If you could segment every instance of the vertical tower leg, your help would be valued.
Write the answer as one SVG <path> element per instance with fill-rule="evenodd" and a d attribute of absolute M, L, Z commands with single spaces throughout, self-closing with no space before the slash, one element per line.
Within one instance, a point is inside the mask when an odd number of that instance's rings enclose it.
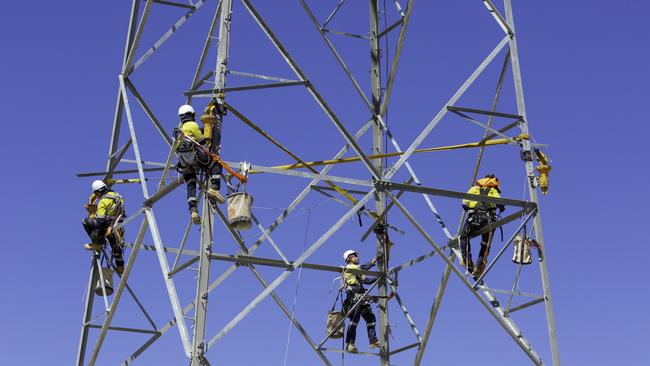
<path fill-rule="evenodd" d="M 88 337 L 89 329 L 89 323 L 92 317 L 92 313 L 94 302 L 94 294 L 93 287 L 97 280 L 98 274 L 97 262 L 93 254 L 92 265 L 90 273 L 86 292 L 85 307 L 81 332 L 77 355 L 76 366 L 83 366 L 85 363 L 85 356 Z"/>
<path fill-rule="evenodd" d="M 384 135 L 380 123 L 376 117 L 380 115 L 381 105 L 381 97 L 380 61 L 379 38 L 378 0 L 369 0 L 370 24 L 371 72 L 372 104 L 373 117 L 375 121 L 373 128 L 373 154 L 382 154 L 386 151 L 383 142 Z M 378 287 L 378 294 L 380 299 L 378 303 L 379 321 L 379 336 L 381 343 L 380 354 L 381 366 L 390 366 L 389 343 L 388 303 L 387 298 L 388 290 L 386 278 L 388 267 L 387 236 L 384 230 L 377 230 L 377 256 L 382 259 L 378 262 L 378 269 L 382 273 Z M 383 212 L 386 205 L 384 192 L 377 192 L 375 199 L 376 212 Z M 380 178 L 383 179 L 383 159 L 375 159 L 372 164 Z M 385 219 L 383 217 L 378 224 L 378 228 L 384 228 Z"/>
<path fill-rule="evenodd" d="M 198 280 L 197 286 L 192 355 L 191 366 L 200 366 L 209 364 L 204 355 L 207 350 L 205 339 L 208 299 L 208 289 L 210 282 L 210 256 L 212 252 L 213 216 L 211 212 L 209 200 L 206 195 L 203 200 L 202 213 L 201 238 Z M 223 91 L 226 79 L 230 38 L 230 27 L 232 8 L 232 0 L 222 0 L 220 5 L 219 36 L 215 77 L 215 93 L 222 104 L 224 96 Z M 211 147 L 212 152 L 218 153 L 221 131 L 213 132 L 213 143 Z M 216 128 L 220 130 L 223 115 L 219 112 Z M 207 179 L 213 179 L 208 174 Z"/>
<path fill-rule="evenodd" d="M 549 274 L 548 275 L 547 261 L 548 257 L 545 254 L 545 260 L 540 262 L 541 277 L 544 293 L 548 332 L 550 341 L 553 365 L 560 366 L 560 361 L 557 338 L 554 312 L 552 304 L 552 299 Z M 524 119 L 520 126 L 521 131 L 524 135 L 529 133 L 528 129 L 526 112 L 518 53 L 516 35 L 510 38 L 510 53 L 517 104 L 518 112 Z M 529 179 L 529 184 L 530 200 L 539 205 L 539 200 L 537 194 L 537 182 L 532 161 L 525 161 L 526 172 Z M 534 221 L 536 240 L 543 245 L 544 243 L 542 229 L 541 214 L 539 213 L 535 216 Z M 505 13 L 508 24 L 513 31 L 515 30 L 511 0 L 504 0 Z M 522 142 L 522 149 L 527 152 L 531 152 L 531 146 L 529 140 L 524 139 Z"/>

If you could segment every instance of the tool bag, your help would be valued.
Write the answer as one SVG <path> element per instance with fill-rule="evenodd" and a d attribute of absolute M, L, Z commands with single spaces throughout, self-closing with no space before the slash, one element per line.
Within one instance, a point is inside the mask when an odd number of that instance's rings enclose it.
<path fill-rule="evenodd" d="M 334 302 L 328 314 L 326 325 L 326 335 L 332 334 L 329 337 L 335 339 L 342 338 L 344 334 L 344 317 L 345 315 L 343 311 L 334 311 L 335 307 L 338 300 L 341 295 L 342 290 L 339 290 L 337 297 Z"/>
<path fill-rule="evenodd" d="M 228 205 L 228 212 L 229 224 L 233 229 L 241 231 L 250 229 L 252 226 L 252 219 L 251 208 L 253 201 L 253 197 L 245 192 L 239 192 L 228 195 L 227 199 Z"/>
<path fill-rule="evenodd" d="M 95 289 L 95 294 L 98 296 L 103 296 L 102 285 L 102 278 L 103 276 L 105 290 L 108 297 L 113 293 L 113 271 L 109 268 L 101 267 L 102 275 L 97 278 Z"/>
<path fill-rule="evenodd" d="M 514 251 L 512 259 L 514 263 L 525 265 L 532 263 L 532 259 L 530 246 L 531 246 L 530 240 L 525 239 L 518 235 L 514 239 Z"/>

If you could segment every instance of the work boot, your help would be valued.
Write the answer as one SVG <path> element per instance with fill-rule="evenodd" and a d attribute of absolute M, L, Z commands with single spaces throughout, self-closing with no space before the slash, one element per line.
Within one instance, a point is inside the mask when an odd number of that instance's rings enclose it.
<path fill-rule="evenodd" d="M 379 340 L 375 340 L 375 341 L 370 343 L 370 348 L 372 349 L 380 347 L 381 344 L 380 344 Z"/>
<path fill-rule="evenodd" d="M 483 273 L 484 272 L 487 261 L 483 260 L 481 260 L 478 264 L 473 272 L 473 275 L 474 279 L 478 279 Z"/>
<path fill-rule="evenodd" d="M 201 225 L 201 218 L 197 211 L 192 211 L 191 213 L 191 217 L 193 224 L 199 225 L 200 223 Z"/>
<path fill-rule="evenodd" d="M 207 192 L 208 196 L 219 204 L 223 204 L 225 201 L 225 199 L 218 189 L 214 188 L 209 188 Z"/>
<path fill-rule="evenodd" d="M 470 274 L 474 272 L 474 264 L 471 258 L 470 257 L 467 264 L 466 264 L 464 259 L 462 256 L 459 261 L 459 262 L 461 266 L 465 267 Z"/>
<path fill-rule="evenodd" d="M 116 272 L 121 275 L 124 271 L 124 261 L 122 260 L 117 260 L 115 261 L 116 265 Z"/>
<path fill-rule="evenodd" d="M 87 243 L 84 245 L 84 249 L 88 250 L 99 251 L 101 250 L 102 246 L 101 244 L 93 243 Z"/>
<path fill-rule="evenodd" d="M 347 352 L 352 353 L 358 353 L 358 350 L 354 343 L 348 343 L 346 349 Z"/>

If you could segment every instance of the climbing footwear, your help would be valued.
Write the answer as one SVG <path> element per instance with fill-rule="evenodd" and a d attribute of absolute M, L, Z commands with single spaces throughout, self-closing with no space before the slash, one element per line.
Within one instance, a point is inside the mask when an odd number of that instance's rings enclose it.
<path fill-rule="evenodd" d="M 92 243 L 88 243 L 84 245 L 84 249 L 88 250 L 99 251 L 101 250 L 101 244 Z"/>
<path fill-rule="evenodd" d="M 223 204 L 225 201 L 224 197 L 223 196 L 219 191 L 219 190 L 213 188 L 209 188 L 207 192 L 208 196 L 213 199 L 219 204 Z"/>
<path fill-rule="evenodd" d="M 346 351 L 350 353 L 358 353 L 358 350 L 354 343 L 349 343 L 348 345 L 347 343 Z"/>
<path fill-rule="evenodd" d="M 380 347 L 381 344 L 380 344 L 379 340 L 377 340 L 371 343 L 370 344 L 370 348 L 372 349 Z"/>
<path fill-rule="evenodd" d="M 201 224 L 201 218 L 197 211 L 192 211 L 191 214 L 192 223 L 197 225 Z"/>

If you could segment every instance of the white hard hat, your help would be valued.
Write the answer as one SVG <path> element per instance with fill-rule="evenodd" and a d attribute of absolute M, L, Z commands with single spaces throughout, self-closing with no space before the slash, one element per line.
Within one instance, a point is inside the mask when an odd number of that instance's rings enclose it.
<path fill-rule="evenodd" d="M 195 113 L 195 112 L 192 106 L 190 105 L 185 104 L 185 105 L 180 106 L 178 111 L 178 115 L 181 116 L 187 113 Z"/>
<path fill-rule="evenodd" d="M 345 251 L 343 255 L 343 260 L 347 262 L 348 257 L 352 254 L 359 254 L 354 250 L 350 250 L 352 249 Z"/>
<path fill-rule="evenodd" d="M 101 180 L 96 180 L 92 182 L 92 190 L 94 191 L 98 191 L 107 188 L 105 183 Z"/>

